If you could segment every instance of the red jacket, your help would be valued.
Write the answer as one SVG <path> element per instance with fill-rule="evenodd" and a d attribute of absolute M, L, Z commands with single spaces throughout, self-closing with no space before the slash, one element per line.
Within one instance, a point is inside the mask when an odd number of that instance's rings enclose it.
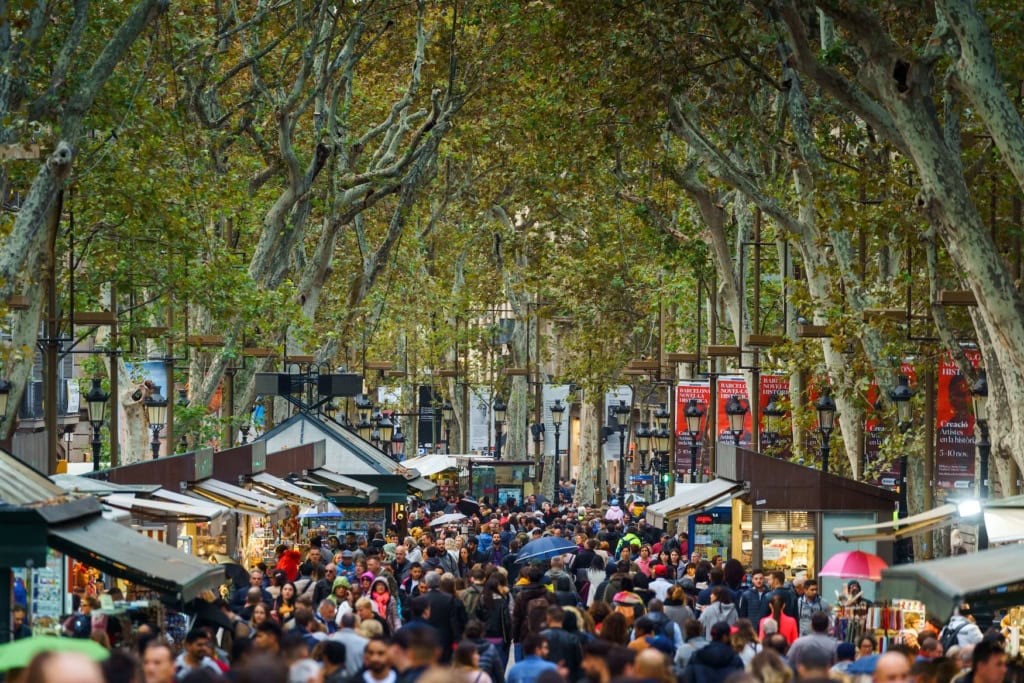
<path fill-rule="evenodd" d="M 779 625 L 779 631 L 786 639 L 790 646 L 799 636 L 797 623 L 795 619 L 783 613 Z M 759 639 L 763 641 L 764 637 L 763 627 L 764 623 L 764 619 L 762 619 L 759 631 Z M 774 618 L 770 612 L 766 618 Z"/>
<path fill-rule="evenodd" d="M 275 568 L 284 571 L 288 580 L 292 582 L 296 580 L 301 562 L 301 553 L 296 550 L 285 550 L 279 558 Z"/>

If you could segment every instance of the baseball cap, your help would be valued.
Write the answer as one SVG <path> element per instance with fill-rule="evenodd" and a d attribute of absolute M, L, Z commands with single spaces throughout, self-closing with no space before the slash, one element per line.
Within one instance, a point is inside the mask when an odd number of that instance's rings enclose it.
<path fill-rule="evenodd" d="M 668 567 L 664 565 L 658 565 L 654 567 L 654 573 L 655 577 L 666 577 L 668 574 Z"/>
<path fill-rule="evenodd" d="M 341 554 L 343 558 L 352 558 L 354 555 L 353 551 L 349 550 L 343 550 Z"/>

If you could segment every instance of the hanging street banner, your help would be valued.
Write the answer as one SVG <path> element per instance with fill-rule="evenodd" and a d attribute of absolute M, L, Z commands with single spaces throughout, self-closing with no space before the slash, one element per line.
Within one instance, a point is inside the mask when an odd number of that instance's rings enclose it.
<path fill-rule="evenodd" d="M 469 406 L 469 437 L 468 444 L 470 451 L 486 455 L 492 455 L 494 450 L 496 434 L 493 413 L 491 408 L 490 389 L 486 387 L 470 387 L 468 392 Z"/>
<path fill-rule="evenodd" d="M 693 441 L 689 433 L 685 416 L 685 409 L 691 399 L 697 399 L 705 413 L 702 419 L 696 462 L 696 471 L 700 473 L 707 469 L 708 461 L 706 456 L 709 444 L 708 435 L 708 413 L 710 401 L 710 384 L 706 381 L 680 381 L 676 387 L 675 424 L 675 475 L 680 481 L 690 471 Z"/>
<path fill-rule="evenodd" d="M 788 411 L 779 421 L 778 433 L 774 435 L 768 432 L 768 423 L 763 411 L 775 395 L 779 394 L 782 399 L 788 398 L 789 392 L 789 376 L 784 374 L 765 374 L 760 377 L 759 399 L 760 419 L 759 439 L 761 452 L 765 453 L 770 452 L 773 456 L 788 459 L 791 454 L 792 430 L 792 416 Z"/>
<path fill-rule="evenodd" d="M 543 402 L 543 422 L 545 426 L 544 439 L 544 456 L 553 456 L 555 451 L 555 430 L 550 409 L 554 404 L 556 400 L 560 400 L 564 408 L 562 424 L 560 428 L 559 449 L 560 454 L 565 454 L 567 448 L 570 417 L 570 406 L 568 405 L 569 385 L 546 385 L 543 388 L 542 398 Z M 564 472 L 566 467 L 563 463 L 562 467 Z"/>
<path fill-rule="evenodd" d="M 749 409 L 749 400 L 746 382 L 742 376 L 723 376 L 718 378 L 718 394 L 717 437 L 718 443 L 733 445 L 736 439 L 730 429 L 730 424 L 728 416 L 725 410 L 727 403 L 731 397 L 737 396 L 747 405 L 748 409 L 744 417 L 743 430 L 740 436 L 739 446 L 750 449 L 752 442 L 752 416 Z"/>
<path fill-rule="evenodd" d="M 976 452 L 975 448 L 974 416 L 971 409 L 971 398 L 968 381 L 960 372 L 952 357 L 947 354 L 940 360 L 938 372 L 936 406 L 935 473 L 937 486 L 942 489 L 970 489 L 974 482 Z M 966 350 L 966 355 L 974 367 L 978 367 L 981 355 L 975 350 Z"/>
<path fill-rule="evenodd" d="M 618 430 L 618 424 L 615 411 L 623 400 L 627 407 L 632 407 L 632 388 L 628 386 L 618 386 L 605 394 L 605 413 L 603 427 L 611 428 L 614 432 L 609 434 L 603 448 L 603 455 L 605 460 L 618 460 L 620 456 L 620 440 Z M 632 435 L 628 426 L 625 435 L 625 454 L 629 454 Z"/>

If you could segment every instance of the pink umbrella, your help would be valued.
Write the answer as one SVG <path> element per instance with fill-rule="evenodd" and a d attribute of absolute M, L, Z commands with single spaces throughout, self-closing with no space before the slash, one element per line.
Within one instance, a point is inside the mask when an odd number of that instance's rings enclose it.
<path fill-rule="evenodd" d="M 840 552 L 829 559 L 818 573 L 821 576 L 833 576 L 846 579 L 862 579 L 876 581 L 881 580 L 881 571 L 888 567 L 887 563 L 881 558 L 876 555 L 857 550 Z"/>

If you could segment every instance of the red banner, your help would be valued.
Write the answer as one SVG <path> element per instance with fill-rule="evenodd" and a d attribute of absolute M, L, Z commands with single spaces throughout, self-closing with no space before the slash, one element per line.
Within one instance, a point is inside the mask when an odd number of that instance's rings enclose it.
<path fill-rule="evenodd" d="M 740 436 L 739 445 L 746 448 L 750 448 L 752 443 L 752 416 L 749 409 L 749 399 L 745 380 L 741 377 L 719 377 L 718 382 L 718 410 L 717 425 L 718 433 L 717 438 L 719 443 L 734 444 L 736 439 L 730 429 L 729 418 L 725 409 L 730 398 L 736 396 L 747 405 L 748 409 L 744 417 L 743 430 Z"/>
<path fill-rule="evenodd" d="M 759 407 L 761 412 L 759 436 L 761 444 L 761 452 L 768 452 L 775 457 L 788 458 L 791 453 L 792 430 L 791 421 L 791 413 L 787 412 L 778 422 L 777 433 L 773 434 L 768 431 L 768 422 L 763 411 L 777 393 L 782 400 L 789 397 L 789 376 L 765 374 L 760 377 L 760 400 Z"/>
<path fill-rule="evenodd" d="M 967 489 L 973 486 L 976 453 L 975 449 L 974 418 L 971 408 L 971 397 L 967 378 L 963 376 L 950 356 L 946 355 L 940 362 L 937 382 L 935 470 L 937 487 L 948 489 Z M 977 351 L 969 350 L 966 355 L 975 368 L 979 365 L 980 355 Z"/>
<path fill-rule="evenodd" d="M 700 431 L 700 446 L 697 450 L 696 467 L 697 472 L 703 472 L 706 468 L 707 460 L 706 456 L 708 443 L 707 435 L 708 419 L 708 405 L 710 401 L 710 387 L 708 382 L 692 381 L 679 382 L 676 388 L 676 399 L 675 452 L 676 476 L 680 478 L 689 473 L 693 454 L 691 447 L 693 442 L 687 428 L 685 413 L 686 406 L 691 399 L 695 399 L 700 403 L 705 412 Z"/>

